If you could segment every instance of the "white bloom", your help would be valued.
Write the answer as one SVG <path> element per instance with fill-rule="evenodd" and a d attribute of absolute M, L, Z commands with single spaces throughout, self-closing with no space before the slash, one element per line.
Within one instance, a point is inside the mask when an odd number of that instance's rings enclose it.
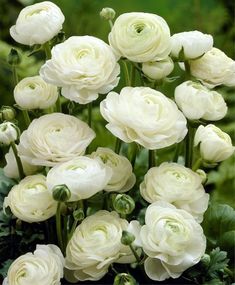
<path fill-rule="evenodd" d="M 132 13 L 125 13 L 119 16 L 116 20 L 109 35 L 109 42 L 111 46 L 118 55 L 125 57 L 132 61 L 137 62 L 158 61 L 166 58 L 169 54 L 171 50 L 170 35 L 170 31 L 168 26 L 165 20 L 161 17 L 157 15 L 148 13 L 138 13 L 134 12 Z"/>
<path fill-rule="evenodd" d="M 175 103 L 160 92 L 147 87 L 126 87 L 121 90 L 120 95 L 114 92 L 110 92 L 104 101 L 101 102 L 100 109 L 102 116 L 109 122 L 106 126 L 109 131 L 122 140 L 128 143 L 132 142 L 136 142 L 148 149 L 160 149 L 181 141 L 185 136 L 187 132 L 186 124 L 186 120 L 182 113 L 178 109 Z"/>
<path fill-rule="evenodd" d="M 163 78 L 167 76 L 172 72 L 174 68 L 174 64 L 171 58 L 169 57 L 167 57 L 167 58 L 160 61 L 154 62 L 147 62 L 143 63 L 142 68 L 143 73 L 147 76 L 152 79 L 158 80 Z"/>
<path fill-rule="evenodd" d="M 175 100 L 177 104 L 187 118 L 191 120 L 202 119 L 214 121 L 222 119 L 226 115 L 227 111 L 227 106 L 221 94 L 215 91 L 211 91 L 204 86 L 199 83 L 194 82 L 190 81 L 186 81 L 176 87 L 175 92 Z"/>
<path fill-rule="evenodd" d="M 134 185 L 136 180 L 135 175 L 132 171 L 132 166 L 129 160 L 125 157 L 117 154 L 110 149 L 106 148 L 103 148 L 99 147 L 96 151 L 91 154 L 90 157 L 94 158 L 99 159 L 106 165 L 110 167 L 112 170 L 112 176 L 110 180 L 103 190 L 105 190 L 109 192 L 115 191 L 121 193 L 123 193 L 131 189 Z"/>
<path fill-rule="evenodd" d="M 201 157 L 205 160 L 209 162 L 214 163 L 220 162 L 227 159 L 229 157 L 234 153 L 235 148 L 233 145 L 232 147 L 232 142 L 230 136 L 214 125 L 210 124 L 206 126 L 205 127 L 201 125 L 200 125 L 197 130 L 195 134 L 194 140 L 194 144 L 195 146 L 199 145 Z"/>
<path fill-rule="evenodd" d="M 20 142 L 18 148 L 20 157 L 30 163 L 35 165 L 52 166 L 62 162 L 67 161 L 77 156 L 84 154 L 86 148 L 94 138 L 95 134 L 92 129 L 88 127 L 88 125 L 77 118 L 73 116 L 67 115 L 60 113 L 54 113 L 42 116 L 31 123 L 27 130 L 23 132 L 20 138 Z"/>
<path fill-rule="evenodd" d="M 227 86 L 235 86 L 235 61 L 228 57 L 225 53 L 220 50 L 216 48 L 212 48 L 211 50 L 206 53 L 200 58 L 189 62 L 191 74 L 197 78 L 202 81 L 203 84 L 210 88 L 223 84 Z"/>
<path fill-rule="evenodd" d="M 119 217 L 116 212 L 110 212 L 102 210 L 84 219 L 80 225 L 76 229 L 66 249 L 66 262 L 65 267 L 71 271 L 67 279 L 80 280 L 82 281 L 87 280 L 99 280 L 108 272 L 108 268 L 113 262 L 122 263 L 129 263 L 134 261 L 133 255 L 131 253 L 129 247 L 122 245 L 121 241 L 122 231 L 127 229 L 128 225 L 128 221 L 120 218 Z"/>
<path fill-rule="evenodd" d="M 10 28 L 10 33 L 13 39 L 17 42 L 22 44 L 31 46 L 37 44 L 43 44 L 51 39 L 58 34 L 61 29 L 65 18 L 61 11 L 59 7 L 53 3 L 48 1 L 43 2 L 39 3 L 25 7 L 20 13 L 17 19 L 16 24 Z"/>
<path fill-rule="evenodd" d="M 205 53 L 212 49 L 213 45 L 213 37 L 210 35 L 201 33 L 200 31 L 191 31 L 187 32 L 183 32 L 175 34 L 171 37 L 171 41 L 172 45 L 171 55 L 176 58 L 178 58 L 179 54 L 183 47 L 184 55 L 185 59 L 193 59 L 197 58 L 201 56 Z"/>
<path fill-rule="evenodd" d="M 16 102 L 21 108 L 26 109 L 45 109 L 50 107 L 54 105 L 58 97 L 57 87 L 47 83 L 39 76 L 35 76 L 33 77 L 29 77 L 25 78 L 19 82 L 16 86 L 14 90 L 14 97 Z"/>
<path fill-rule="evenodd" d="M 10 148 L 8 153 L 5 155 L 5 159 L 7 163 L 5 167 L 3 169 L 5 177 L 6 176 L 12 178 L 17 179 L 20 177 L 18 168 L 14 153 L 13 152 L 12 148 Z M 33 165 L 28 163 L 28 162 L 21 158 L 21 160 L 23 168 L 25 175 L 31 175 L 38 171 L 40 168 L 39 166 Z M 16 146 L 17 148 L 19 147 L 17 146 Z"/>
<path fill-rule="evenodd" d="M 40 174 L 38 175 L 28 176 L 21 180 L 19 184 L 12 187 L 8 195 L 4 201 L 4 206 L 5 208 L 9 206 L 13 214 L 18 218 L 23 221 L 31 223 L 44 221 L 55 215 L 56 211 L 56 207 L 57 203 L 54 201 L 52 196 L 46 185 L 46 177 Z"/>
<path fill-rule="evenodd" d="M 140 237 L 143 249 L 148 256 L 144 263 L 145 271 L 149 278 L 153 280 L 162 281 L 170 277 L 177 278 L 188 268 L 199 262 L 206 249 L 206 240 L 201 227 L 190 214 L 183 210 L 177 209 L 172 205 L 166 202 L 159 201 L 150 205 L 147 209 L 145 217 L 145 221 L 146 225 L 142 226 L 140 233 Z"/>
<path fill-rule="evenodd" d="M 59 164 L 51 169 L 50 170 L 47 175 L 47 184 L 49 189 L 52 190 L 55 185 L 65 184 L 69 188 L 71 192 L 71 196 L 69 201 L 75 201 L 88 198 L 92 196 L 98 192 L 103 190 L 106 186 L 112 176 L 112 170 L 101 161 L 87 157 L 80 156 L 61 164 Z"/>
<path fill-rule="evenodd" d="M 81 104 L 86 104 L 98 98 L 98 93 L 103 94 L 107 93 L 114 88 L 118 84 L 119 80 L 120 67 L 114 54 L 110 46 L 101 40 L 91 36 L 72 36 L 64 42 L 52 48 L 52 58 L 45 63 L 41 68 L 40 73 L 44 80 L 52 84 L 62 87 L 62 95 L 70 100 L 77 102 Z"/>
<path fill-rule="evenodd" d="M 19 135 L 19 131 L 18 129 L 13 123 L 9 122 L 5 122 L 0 124 L 0 146 L 1 144 L 5 145 L 9 145 L 17 139 Z"/>
<path fill-rule="evenodd" d="M 56 245 L 50 244 L 48 245 L 37 245 L 36 250 L 32 253 L 27 253 L 19 257 L 13 262 L 9 268 L 8 272 L 7 277 L 4 281 L 6 285 L 61 285 L 60 279 L 64 277 L 63 276 L 64 258 L 59 248 Z"/>
<path fill-rule="evenodd" d="M 202 222 L 204 213 L 208 207 L 209 195 L 205 193 L 205 191 L 202 185 L 202 178 L 198 174 L 194 172 L 190 169 L 176 163 L 169 163 L 165 162 L 158 167 L 154 167 L 148 170 L 147 174 L 145 175 L 144 180 L 140 185 L 140 190 L 142 197 L 150 203 L 158 201 L 165 201 L 170 203 L 179 208 L 183 209 L 191 214 L 198 222 Z"/>

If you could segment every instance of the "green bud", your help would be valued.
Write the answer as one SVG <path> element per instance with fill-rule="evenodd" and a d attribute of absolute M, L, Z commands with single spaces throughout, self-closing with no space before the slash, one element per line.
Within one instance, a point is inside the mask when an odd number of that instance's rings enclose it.
<path fill-rule="evenodd" d="M 116 211 L 120 214 L 124 214 L 125 215 L 129 214 L 133 211 L 135 207 L 135 203 L 133 199 L 129 195 L 125 194 L 117 194 L 112 196 L 112 200 L 113 206 L 115 210 Z"/>
<path fill-rule="evenodd" d="M 7 60 L 10 65 L 16 66 L 20 64 L 21 60 L 21 58 L 17 50 L 13 48 L 12 48 L 8 56 L 8 59 Z"/>
<path fill-rule="evenodd" d="M 71 193 L 68 187 L 64 184 L 60 185 L 58 185 L 53 188 L 52 191 L 53 195 L 53 199 L 59 202 L 65 202 L 69 200 L 71 196 Z"/>
<path fill-rule="evenodd" d="M 207 175 L 204 170 L 200 169 L 197 169 L 196 172 L 202 179 L 202 184 L 205 184 L 207 181 Z"/>
<path fill-rule="evenodd" d="M 127 231 L 123 230 L 122 232 L 121 243 L 128 246 L 132 244 L 135 239 L 135 236 L 131 233 Z"/>
<path fill-rule="evenodd" d="M 107 7 L 105 8 L 103 8 L 100 13 L 101 18 L 105 19 L 106 20 L 112 20 L 116 17 L 115 16 L 116 13 L 114 9 Z"/>
<path fill-rule="evenodd" d="M 201 263 L 205 266 L 207 266 L 205 267 L 209 266 L 210 262 L 210 256 L 208 254 L 204 254 L 201 259 Z"/>
<path fill-rule="evenodd" d="M 82 209 L 78 209 L 73 212 L 73 216 L 75 220 L 80 221 L 84 219 L 85 217 L 84 211 Z"/>
<path fill-rule="evenodd" d="M 10 106 L 2 106 L 2 109 L 1 107 L 0 112 L 1 120 L 6 121 L 10 121 L 14 120 L 16 113 L 14 109 L 15 108 L 13 108 Z"/>
<path fill-rule="evenodd" d="M 113 285 L 136 285 L 137 283 L 135 279 L 129 274 L 125 273 L 119 273 L 121 274 L 117 274 L 115 277 Z"/>

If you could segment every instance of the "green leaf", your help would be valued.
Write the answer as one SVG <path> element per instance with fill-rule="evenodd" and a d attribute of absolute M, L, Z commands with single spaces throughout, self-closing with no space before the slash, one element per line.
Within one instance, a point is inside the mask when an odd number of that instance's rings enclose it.
<path fill-rule="evenodd" d="M 229 259 L 227 259 L 227 252 L 223 251 L 219 251 L 221 250 L 219 248 L 215 248 L 217 249 L 212 250 L 210 254 L 210 262 L 209 267 L 207 271 L 207 273 L 212 279 L 216 278 L 220 278 L 219 277 L 226 267 L 227 267 Z"/>
<path fill-rule="evenodd" d="M 7 260 L 1 264 L 0 273 L 0 274 L 4 279 L 7 275 L 7 273 L 10 266 L 13 261 L 12 259 L 9 259 Z"/>

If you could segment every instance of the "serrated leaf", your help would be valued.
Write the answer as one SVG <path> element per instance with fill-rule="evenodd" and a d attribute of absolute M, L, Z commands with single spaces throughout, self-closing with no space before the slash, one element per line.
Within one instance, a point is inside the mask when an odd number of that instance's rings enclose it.
<path fill-rule="evenodd" d="M 210 262 L 209 267 L 207 273 L 211 278 L 218 278 L 221 273 L 227 267 L 229 259 L 227 257 L 227 252 L 223 251 L 219 251 L 221 250 L 219 248 L 215 248 L 217 249 L 212 250 L 210 254 Z"/>

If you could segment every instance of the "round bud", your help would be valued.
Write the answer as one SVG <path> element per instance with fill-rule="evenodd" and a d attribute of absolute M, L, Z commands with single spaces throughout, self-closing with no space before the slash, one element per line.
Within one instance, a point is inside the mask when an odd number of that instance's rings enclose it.
<path fill-rule="evenodd" d="M 16 66 L 20 64 L 21 60 L 21 58 L 17 50 L 13 48 L 12 48 L 8 56 L 8 59 L 7 60 L 10 65 Z"/>
<path fill-rule="evenodd" d="M 16 113 L 14 109 L 15 108 L 13 108 L 10 106 L 2 106 L 1 110 L 0 108 L 1 119 L 4 121 L 12 121 L 15 117 Z"/>
<path fill-rule="evenodd" d="M 19 128 L 14 124 L 10 122 L 5 122 L 1 124 L 0 125 L 0 144 L 5 145 L 10 145 L 10 144 L 18 139 L 20 132 Z"/>
<path fill-rule="evenodd" d="M 205 184 L 207 181 L 207 175 L 204 170 L 200 169 L 197 169 L 196 172 L 202 179 L 202 184 Z"/>
<path fill-rule="evenodd" d="M 55 186 L 52 190 L 53 196 L 53 198 L 54 200 L 60 202 L 65 202 L 69 200 L 71 196 L 71 193 L 68 187 L 64 184 L 60 185 Z"/>
<path fill-rule="evenodd" d="M 124 214 L 125 215 L 129 214 L 133 211 L 135 207 L 135 203 L 134 201 L 129 195 L 125 194 L 116 194 L 118 195 L 113 195 L 112 201 L 114 209 L 120 214 Z"/>
<path fill-rule="evenodd" d="M 112 20 L 116 17 L 115 16 L 116 13 L 114 9 L 107 7 L 105 8 L 103 8 L 100 13 L 100 16 L 106 20 Z"/>
<path fill-rule="evenodd" d="M 78 209 L 73 212 L 73 216 L 76 221 L 80 221 L 84 219 L 85 218 L 84 211 L 82 209 Z"/>
<path fill-rule="evenodd" d="M 129 274 L 125 273 L 119 273 L 121 274 L 117 274 L 115 277 L 113 285 L 136 285 L 137 283 L 135 279 Z"/>
<path fill-rule="evenodd" d="M 128 246 L 132 244 L 135 239 L 135 236 L 131 233 L 127 231 L 123 230 L 122 233 L 121 242 L 123 245 L 127 245 Z"/>
<path fill-rule="evenodd" d="M 205 267 L 209 266 L 210 262 L 210 256 L 208 254 L 204 254 L 201 259 L 201 263 L 205 266 L 207 266 Z"/>

